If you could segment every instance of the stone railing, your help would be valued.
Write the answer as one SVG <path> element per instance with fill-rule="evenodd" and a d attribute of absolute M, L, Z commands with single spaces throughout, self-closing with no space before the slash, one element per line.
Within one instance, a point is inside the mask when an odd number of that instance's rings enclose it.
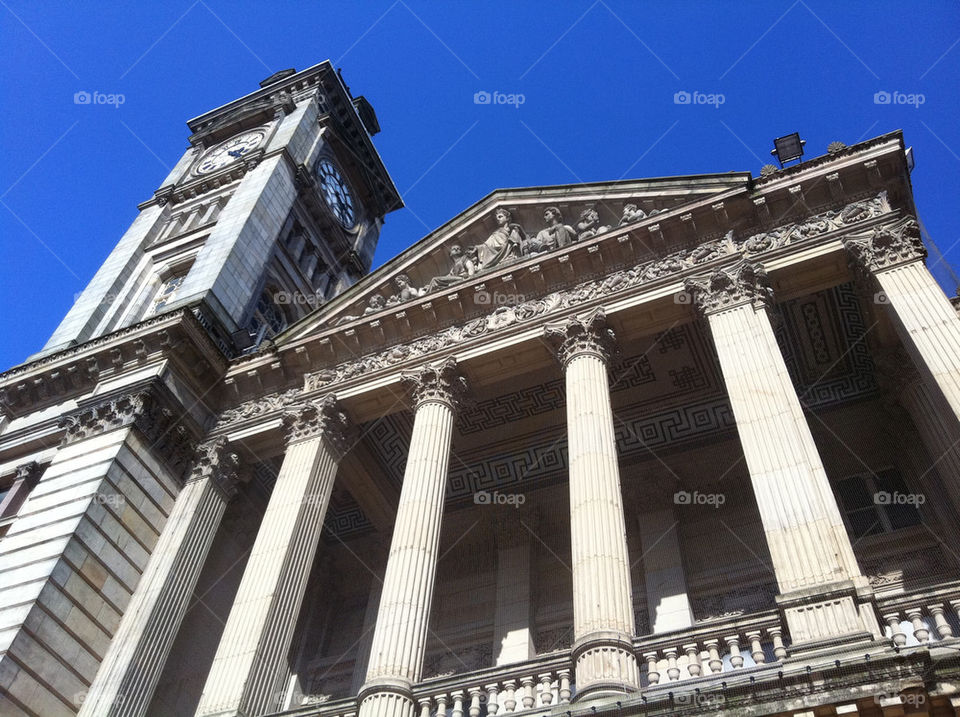
<path fill-rule="evenodd" d="M 643 636 L 634 641 L 637 656 L 647 663 L 645 687 L 745 668 L 781 660 L 787 655 L 779 615 L 773 611 L 726 620 L 710 621 L 682 631 L 660 635 Z"/>
<path fill-rule="evenodd" d="M 910 647 L 960 637 L 960 581 L 933 589 L 892 596 L 878 600 L 878 612 L 885 626 L 885 633 L 895 647 Z"/>

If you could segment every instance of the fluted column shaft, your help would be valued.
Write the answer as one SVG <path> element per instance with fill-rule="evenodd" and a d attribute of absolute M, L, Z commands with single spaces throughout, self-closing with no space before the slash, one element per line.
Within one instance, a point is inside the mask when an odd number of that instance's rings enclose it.
<path fill-rule="evenodd" d="M 218 647 L 196 714 L 200 716 L 240 715 L 250 717 L 276 710 L 283 695 L 281 681 L 286 673 L 285 664 L 329 502 L 340 457 L 346 448 L 346 419 L 330 396 L 325 401 L 298 409 L 285 416 L 285 428 L 290 440 L 287 450 Z"/>
<path fill-rule="evenodd" d="M 567 419 L 575 652 L 578 699 L 588 695 L 639 690 L 639 671 L 631 643 L 635 630 L 629 562 L 620 478 L 606 365 L 614 345 L 613 333 L 606 325 L 602 311 L 558 325 L 547 326 L 547 336 L 557 344 L 565 376 Z"/>
<path fill-rule="evenodd" d="M 237 456 L 228 450 L 225 438 L 201 445 L 197 464 L 178 496 L 141 579 L 80 710 L 81 717 L 132 717 L 146 714 L 148 708 L 228 502 L 235 491 Z"/>
<path fill-rule="evenodd" d="M 687 286 L 707 320 L 730 401 L 781 595 L 799 591 L 809 594 L 832 590 L 839 585 L 865 586 L 834 495 L 775 336 L 768 310 L 770 298 L 762 269 L 749 264 L 689 281 Z M 801 642 L 872 629 L 858 617 L 854 594 L 848 591 L 827 603 L 787 611 L 794 642 Z"/>
<path fill-rule="evenodd" d="M 416 709 L 411 687 L 419 680 L 425 651 L 433 592 L 456 405 L 466 386 L 452 360 L 438 367 L 430 367 L 404 378 L 412 384 L 415 404 L 415 418 L 390 550 L 383 584 L 365 684 L 360 694 L 359 717 L 413 717 Z"/>

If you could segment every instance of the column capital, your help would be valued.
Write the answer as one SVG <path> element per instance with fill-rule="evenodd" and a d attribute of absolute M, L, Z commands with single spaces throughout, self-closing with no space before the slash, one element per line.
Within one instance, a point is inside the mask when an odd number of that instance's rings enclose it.
<path fill-rule="evenodd" d="M 773 294 L 765 269 L 762 265 L 749 262 L 742 262 L 731 266 L 716 269 L 712 273 L 688 278 L 684 284 L 685 291 L 699 312 L 708 315 L 747 304 L 757 305 L 766 305 L 772 302 Z"/>
<path fill-rule="evenodd" d="M 553 346 L 564 369 L 572 359 L 584 355 L 593 355 L 607 363 L 616 356 L 619 350 L 614 331 L 608 326 L 604 311 L 600 308 L 589 313 L 569 318 L 563 321 L 545 324 L 544 336 Z"/>
<path fill-rule="evenodd" d="M 862 233 L 851 234 L 843 239 L 843 243 L 851 258 L 851 263 L 855 269 L 872 273 L 926 258 L 927 252 L 922 241 L 918 222 L 911 215 L 893 223 L 879 226 Z"/>
<path fill-rule="evenodd" d="M 440 403 L 455 411 L 462 407 L 468 395 L 468 382 L 462 374 L 455 359 L 449 358 L 440 362 L 425 365 L 414 371 L 404 372 L 401 376 L 402 382 L 412 395 L 415 410 L 426 403 Z"/>
<path fill-rule="evenodd" d="M 238 479 L 239 455 L 231 450 L 232 446 L 226 437 L 220 436 L 204 442 L 198 447 L 196 459 L 187 482 L 205 480 L 209 480 L 228 500 L 236 494 Z"/>
<path fill-rule="evenodd" d="M 353 425 L 333 394 L 328 394 L 322 398 L 292 407 L 284 412 L 282 419 L 283 427 L 288 446 L 317 437 L 322 436 L 332 450 L 341 458 L 349 450 L 352 444 L 351 439 L 354 433 Z"/>
<path fill-rule="evenodd" d="M 15 481 L 24 481 L 29 484 L 35 483 L 42 473 L 42 467 L 37 461 L 30 461 L 25 463 L 20 464 L 15 467 Z"/>

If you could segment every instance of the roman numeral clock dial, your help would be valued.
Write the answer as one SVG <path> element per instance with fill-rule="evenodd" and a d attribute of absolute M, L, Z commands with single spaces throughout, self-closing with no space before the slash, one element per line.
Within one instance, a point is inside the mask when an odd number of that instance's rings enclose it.
<path fill-rule="evenodd" d="M 209 150 L 199 161 L 194 171 L 198 175 L 209 174 L 237 161 L 260 145 L 264 139 L 265 135 L 263 131 L 251 131 L 236 136 Z"/>
<path fill-rule="evenodd" d="M 356 224 L 356 214 L 353 196 L 349 187 L 341 173 L 335 165 L 327 159 L 319 161 L 316 172 L 323 198 L 341 225 L 347 229 L 352 229 Z"/>

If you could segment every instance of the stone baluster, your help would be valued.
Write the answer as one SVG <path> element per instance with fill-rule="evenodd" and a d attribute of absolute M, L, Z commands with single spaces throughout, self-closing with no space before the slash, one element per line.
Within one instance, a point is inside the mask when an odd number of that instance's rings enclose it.
<path fill-rule="evenodd" d="M 505 713 L 511 713 L 515 711 L 517 703 L 516 700 L 516 680 L 511 679 L 504 681 L 505 698 L 503 704 Z"/>
<path fill-rule="evenodd" d="M 549 706 L 553 701 L 553 681 L 551 673 L 539 674 L 538 676 L 541 685 L 540 700 L 543 706 Z"/>
<path fill-rule="evenodd" d="M 598 310 L 587 315 L 545 327 L 545 336 L 555 345 L 564 372 L 566 395 L 574 620 L 577 699 L 598 694 L 618 694 L 639 690 L 640 678 L 632 643 L 635 630 L 630 571 L 619 469 L 607 372 L 608 363 L 615 344 L 613 333 L 607 326 L 603 312 Z"/>
<path fill-rule="evenodd" d="M 953 636 L 953 631 L 945 616 L 945 608 L 944 604 L 940 603 L 928 606 L 928 610 L 934 620 L 937 636 L 941 639 L 947 639 Z"/>
<path fill-rule="evenodd" d="M 787 654 L 783 639 L 783 631 L 781 626 L 774 626 L 767 629 L 767 633 L 771 639 L 773 646 L 774 655 L 777 660 L 782 660 L 786 658 Z"/>
<path fill-rule="evenodd" d="M 654 685 L 658 684 L 660 680 L 660 674 L 658 670 L 658 653 L 655 651 L 643 653 L 643 657 L 647 662 L 648 668 L 647 675 L 649 684 Z"/>
<path fill-rule="evenodd" d="M 955 616 L 960 620 L 960 600 L 950 600 L 949 602 Z"/>
<path fill-rule="evenodd" d="M 145 714 L 182 621 L 228 502 L 236 491 L 238 456 L 229 448 L 226 438 L 218 438 L 201 445 L 192 471 L 180 492 L 141 579 L 80 710 L 83 717 L 133 717 Z"/>
<path fill-rule="evenodd" d="M 746 632 L 746 637 L 751 646 L 751 656 L 756 664 L 762 664 L 766 662 L 766 657 L 761 642 L 761 632 L 757 631 Z"/>
<path fill-rule="evenodd" d="M 494 717 L 497 713 L 499 708 L 498 697 L 498 684 L 496 683 L 485 685 L 485 687 L 487 694 L 487 712 L 490 717 Z"/>
<path fill-rule="evenodd" d="M 682 648 L 687 657 L 688 661 L 687 668 L 688 672 L 691 677 L 696 677 L 702 675 L 702 667 L 699 647 L 697 643 L 685 644 Z"/>
<path fill-rule="evenodd" d="M 704 643 L 709 655 L 709 663 L 708 663 L 712 673 L 720 673 L 723 669 L 723 664 L 719 649 L 719 639 L 709 639 L 704 641 Z"/>
<path fill-rule="evenodd" d="M 730 659 L 731 665 L 734 669 L 738 669 L 742 667 L 744 663 L 744 659 L 741 654 L 740 649 L 740 637 L 737 635 L 733 635 L 725 638 L 724 639 L 730 652 Z"/>
<path fill-rule="evenodd" d="M 678 651 L 676 647 L 670 647 L 663 650 L 668 663 L 667 671 L 668 681 L 678 681 L 681 672 L 677 664 Z"/>
<path fill-rule="evenodd" d="M 285 678 L 290 645 L 318 544 L 340 459 L 349 448 L 351 431 L 348 420 L 332 395 L 289 411 L 284 416 L 284 430 L 287 437 L 287 449 L 238 589 L 196 712 L 197 717 L 216 716 L 227 714 L 262 714 L 277 708 L 281 681 Z"/>
<path fill-rule="evenodd" d="M 420 707 L 420 717 L 431 717 L 431 708 L 432 702 L 431 698 L 427 697 L 422 697 L 418 699 L 418 703 Z"/>
<path fill-rule="evenodd" d="M 451 717 L 463 717 L 464 712 L 463 707 L 463 701 L 464 695 L 463 690 L 456 690 L 449 693 L 453 704 L 453 707 L 451 713 Z"/>
<path fill-rule="evenodd" d="M 907 638 L 901 629 L 900 611 L 890 611 L 882 615 L 883 620 L 887 623 L 891 631 L 891 636 L 894 646 L 903 646 L 906 642 Z"/>
<path fill-rule="evenodd" d="M 914 638 L 921 644 L 929 641 L 929 631 L 922 617 L 922 609 L 918 606 L 914 606 L 906 610 L 907 618 L 912 624 Z"/>
<path fill-rule="evenodd" d="M 562 669 L 558 671 L 559 683 L 559 690 L 558 694 L 560 704 L 569 704 L 571 699 L 570 670 L 566 669 Z"/>
<path fill-rule="evenodd" d="M 521 684 L 523 689 L 522 702 L 524 709 L 531 709 L 534 705 L 536 700 L 535 693 L 535 680 L 532 676 L 529 676 L 521 678 Z"/>
<path fill-rule="evenodd" d="M 777 600 L 785 614 L 793 643 L 811 643 L 846 635 L 869 638 L 880 628 L 869 620 L 869 611 L 859 609 L 860 603 L 873 598 L 867 580 L 861 575 L 843 520 L 799 399 L 776 340 L 770 315 L 772 296 L 764 268 L 745 262 L 716 271 L 708 275 L 687 279 L 686 288 L 709 326 L 736 424 L 780 592 Z"/>
<path fill-rule="evenodd" d="M 470 696 L 470 702 L 469 713 L 470 717 L 479 717 L 481 710 L 481 704 L 483 692 L 482 688 L 478 686 L 469 688 L 468 692 Z"/>
<path fill-rule="evenodd" d="M 455 415 L 458 406 L 466 391 L 466 381 L 458 372 L 456 362 L 451 359 L 441 364 L 426 366 L 416 373 L 403 374 L 404 381 L 412 390 L 415 407 L 414 423 L 373 639 L 366 683 L 360 693 L 359 717 L 411 717 L 414 709 L 411 686 L 419 681 L 428 630 Z"/>
<path fill-rule="evenodd" d="M 447 694 L 441 694 L 434 697 L 437 705 L 437 717 L 446 717 L 447 711 Z"/>

